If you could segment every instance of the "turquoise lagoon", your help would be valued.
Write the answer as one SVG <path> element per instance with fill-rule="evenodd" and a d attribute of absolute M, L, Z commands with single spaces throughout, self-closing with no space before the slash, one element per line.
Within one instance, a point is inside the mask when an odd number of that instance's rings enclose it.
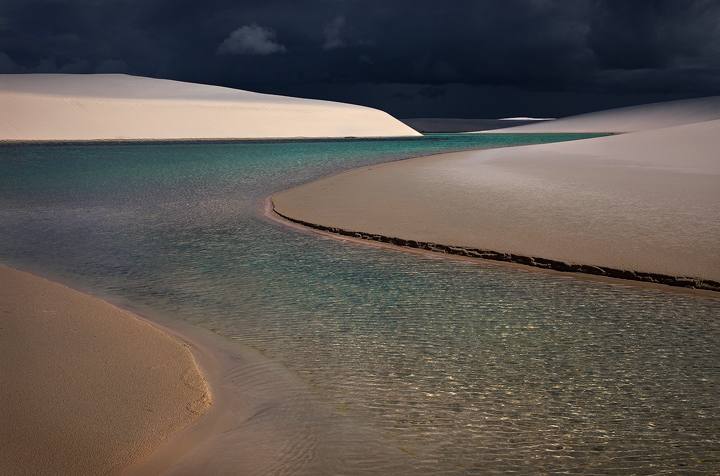
<path fill-rule="evenodd" d="M 441 259 L 353 245 L 293 231 L 262 217 L 264 198 L 276 191 L 357 166 L 443 152 L 579 138 L 559 135 L 458 134 L 407 139 L 9 145 L 0 146 L 0 262 L 46 273 L 77 283 L 97 294 L 131 302 L 210 330 L 289 368 L 344 425 L 368 431 L 402 456 L 392 467 L 392 473 L 433 474 L 579 473 L 584 474 L 717 474 L 720 470 L 720 300 L 517 269 Z M 328 474 L 388 474 L 391 463 L 369 453 L 325 470 Z M 302 468 L 278 468 L 277 474 L 303 473 Z"/>

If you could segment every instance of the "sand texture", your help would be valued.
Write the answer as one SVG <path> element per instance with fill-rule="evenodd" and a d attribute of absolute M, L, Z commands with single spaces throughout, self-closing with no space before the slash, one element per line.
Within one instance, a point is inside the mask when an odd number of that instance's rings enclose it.
<path fill-rule="evenodd" d="M 556 133 L 633 132 L 664 128 L 713 120 L 720 119 L 720 96 L 665 102 L 607 110 L 563 118 L 551 121 L 544 121 L 516 127 L 502 129 L 496 132 L 509 133 L 527 132 L 538 133 Z"/>
<path fill-rule="evenodd" d="M 199 418 L 211 404 L 208 388 L 188 348 L 175 339 L 126 312 L 97 299 L 44 279 L 0 265 L 0 405 L 0 475 L 98 475 L 115 473 L 144 455 L 169 436 Z"/>
<path fill-rule="evenodd" d="M 326 101 L 302 99 L 263 94 L 221 87 L 115 74 L 76 75 L 66 74 L 0 74 L 0 141 L 133 140 L 285 138 L 414 136 L 420 134 L 384 112 L 372 108 Z"/>
<path fill-rule="evenodd" d="M 584 272 L 604 274 L 600 268 L 692 278 L 679 284 L 693 287 L 696 280 L 720 281 L 720 154 L 720 121 L 716 120 L 656 130 L 570 142 L 438 155 L 369 167 L 322 179 L 272 196 L 275 211 L 291 219 L 317 225 L 408 240 L 517 255 L 512 261 L 542 266 L 545 259 L 568 265 L 586 265 Z M 531 264 L 526 258 L 540 258 Z"/>

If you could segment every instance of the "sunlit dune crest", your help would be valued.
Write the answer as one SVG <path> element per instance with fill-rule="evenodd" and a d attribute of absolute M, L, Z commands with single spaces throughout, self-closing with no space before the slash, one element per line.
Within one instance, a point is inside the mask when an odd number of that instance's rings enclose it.
<path fill-rule="evenodd" d="M 326 101 L 286 97 L 213 86 L 116 74 L 77 75 L 63 74 L 0 74 L 0 140 L 27 141 L 52 140 L 123 140 L 288 138 L 416 136 L 420 134 L 384 112 L 367 107 Z"/>

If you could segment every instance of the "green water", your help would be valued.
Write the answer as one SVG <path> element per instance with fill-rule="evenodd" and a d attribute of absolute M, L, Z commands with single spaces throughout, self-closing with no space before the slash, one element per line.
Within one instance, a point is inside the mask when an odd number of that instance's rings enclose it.
<path fill-rule="evenodd" d="M 269 358 L 288 366 L 342 419 L 376 431 L 384 443 L 404 455 L 401 474 L 531 474 L 565 472 L 588 474 L 717 474 L 720 468 L 720 301 L 481 265 L 419 257 L 403 253 L 355 246 L 294 232 L 262 218 L 263 199 L 273 192 L 325 175 L 363 165 L 447 151 L 561 140 L 572 136 L 465 134 L 410 139 L 82 145 L 0 146 L 0 262 L 64 276 L 104 295 L 115 296 L 201 326 L 262 351 Z M 336 473 L 387 474 L 381 460 L 371 454 Z"/>

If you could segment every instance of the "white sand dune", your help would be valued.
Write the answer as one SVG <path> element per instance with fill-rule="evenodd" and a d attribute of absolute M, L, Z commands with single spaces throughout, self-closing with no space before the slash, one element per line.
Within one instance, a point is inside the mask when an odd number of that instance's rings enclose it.
<path fill-rule="evenodd" d="M 0 74 L 0 140 L 25 141 L 64 140 L 102 140 L 125 139 L 139 140 L 176 139 L 205 139 L 363 137 L 412 136 L 420 134 L 384 112 L 372 108 L 326 101 L 303 99 L 263 94 L 221 87 L 115 74 L 80 75 L 60 74 Z"/>
<path fill-rule="evenodd" d="M 510 133 L 524 132 L 533 133 L 550 133 L 573 132 L 581 133 L 604 132 L 632 132 L 663 128 L 720 119 L 720 96 L 685 100 L 672 101 L 614 109 L 590 113 L 549 121 L 503 129 L 495 132 Z"/>
<path fill-rule="evenodd" d="M 589 159 L 610 161 L 631 166 L 644 166 L 690 173 L 720 174 L 720 119 L 665 128 L 578 141 L 541 145 L 533 149 L 534 153 L 547 154 L 546 150 L 566 156 L 571 156 L 578 160 L 585 160 Z"/>
<path fill-rule="evenodd" d="M 569 142 L 439 155 L 374 166 L 330 177 L 273 195 L 275 210 L 288 217 L 314 224 L 405 239 L 507 253 L 598 267 L 720 281 L 720 119 L 654 130 Z M 712 97 L 705 105 L 692 101 L 709 117 L 718 100 Z M 673 122 L 672 118 L 654 117 L 644 125 Z M 610 131 L 629 124 L 620 120 L 619 127 L 609 123 Z M 610 112 L 601 116 L 601 123 L 614 114 Z M 651 106 L 656 111 L 675 109 Z"/>

